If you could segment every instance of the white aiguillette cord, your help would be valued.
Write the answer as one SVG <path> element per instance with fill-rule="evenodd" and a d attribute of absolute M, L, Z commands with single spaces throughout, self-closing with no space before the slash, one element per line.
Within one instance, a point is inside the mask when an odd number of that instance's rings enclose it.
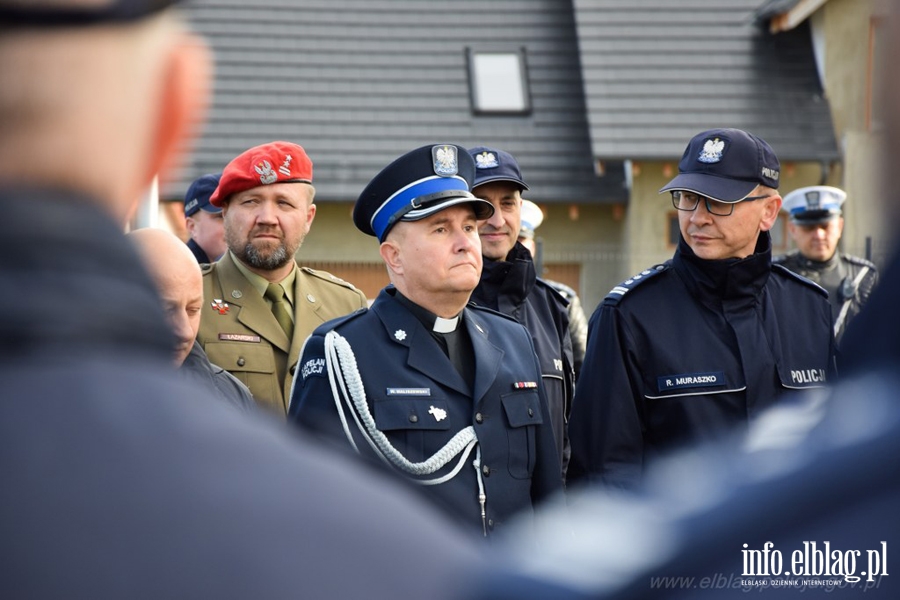
<path fill-rule="evenodd" d="M 366 395 L 353 351 L 346 339 L 332 330 L 325 337 L 325 359 L 334 400 L 346 435 L 351 444 L 358 451 L 345 416 L 344 405 L 355 410 L 351 411 L 358 428 L 377 455 L 387 462 L 412 475 L 426 475 L 434 473 L 450 462 L 455 456 L 464 451 L 459 463 L 452 472 L 439 479 L 416 481 L 426 485 L 441 483 L 455 476 L 461 468 L 463 462 L 477 443 L 474 427 L 469 426 L 461 430 L 442 448 L 427 460 L 419 463 L 412 463 L 395 448 L 384 433 L 378 430 L 366 400 Z M 344 377 L 336 377 L 336 373 L 341 373 Z"/>
<path fill-rule="evenodd" d="M 414 479 L 417 483 L 424 485 L 435 485 L 450 480 L 458 474 L 472 450 L 479 445 L 473 425 L 462 429 L 437 452 L 424 462 L 413 463 L 404 456 L 377 427 L 368 405 L 357 363 L 349 342 L 333 330 L 325 335 L 325 359 L 333 397 L 346 437 L 354 449 L 359 452 L 350 430 L 344 409 L 344 403 L 349 409 L 359 430 L 375 453 L 385 462 L 411 475 L 429 475 L 444 467 L 457 455 L 462 454 L 453 470 L 444 476 L 430 480 Z M 486 499 L 481 468 L 481 451 L 478 447 L 473 465 L 476 470 L 479 492 L 478 497 L 485 536 L 487 536 Z M 335 375 L 341 373 L 341 378 Z"/>

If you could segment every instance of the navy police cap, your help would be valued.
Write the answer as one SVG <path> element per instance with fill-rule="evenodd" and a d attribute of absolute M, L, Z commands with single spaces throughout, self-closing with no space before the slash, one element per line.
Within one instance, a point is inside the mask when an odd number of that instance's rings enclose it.
<path fill-rule="evenodd" d="M 217 207 L 210 204 L 210 198 L 218 186 L 221 177 L 221 173 L 203 175 L 194 181 L 187 190 L 184 200 L 184 210 L 185 216 L 190 216 L 202 209 L 206 212 L 213 213 L 218 213 L 222 211 L 221 207 Z"/>
<path fill-rule="evenodd" d="M 476 169 L 473 188 L 488 183 L 498 181 L 505 181 L 513 183 L 520 187 L 520 191 L 529 189 L 522 176 L 520 168 L 515 158 L 509 153 L 502 150 L 479 146 L 469 149 L 469 153 L 475 159 Z"/>
<path fill-rule="evenodd" d="M 125 23 L 139 20 L 179 2 L 179 0 L 113 0 L 104 2 L 90 1 L 71 1 L 65 2 L 41 0 L 11 2 L 7 0 L 0 0 L 0 22 L 5 28 L 22 27 L 32 28 L 88 26 L 106 23 Z"/>
<path fill-rule="evenodd" d="M 712 129 L 694 136 L 688 145 L 679 164 L 679 174 L 660 190 L 660 192 L 679 190 L 691 192 L 726 203 L 739 202 L 751 194 L 759 184 L 775 189 L 779 186 L 780 165 L 774 151 L 765 141 L 750 133 L 737 129 Z"/>
<path fill-rule="evenodd" d="M 420 147 L 405 154 L 395 160 L 374 177 L 360 195 L 353 210 L 353 220 L 358 229 L 383 241 L 391 228 L 399 221 L 416 221 L 451 206 L 464 203 L 471 204 L 478 219 L 488 219 L 493 213 L 493 207 L 489 202 L 475 197 L 471 192 L 475 174 L 475 162 L 463 147 L 452 144 L 439 144 Z"/>

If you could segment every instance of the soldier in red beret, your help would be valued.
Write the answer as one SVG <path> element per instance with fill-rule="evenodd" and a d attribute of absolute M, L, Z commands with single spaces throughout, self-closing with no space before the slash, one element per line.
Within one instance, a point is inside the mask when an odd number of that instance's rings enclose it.
<path fill-rule="evenodd" d="M 212 362 L 225 368 L 248 386 L 257 402 L 284 416 L 294 372 L 304 340 L 318 325 L 366 306 L 365 295 L 350 284 L 328 273 L 298 266 L 295 256 L 311 226 L 315 213 L 312 161 L 301 146 L 289 142 L 275 141 L 249 149 L 231 161 L 224 170 L 218 186 L 209 201 L 223 211 L 227 251 L 218 261 L 204 268 L 204 305 L 198 339 Z"/>

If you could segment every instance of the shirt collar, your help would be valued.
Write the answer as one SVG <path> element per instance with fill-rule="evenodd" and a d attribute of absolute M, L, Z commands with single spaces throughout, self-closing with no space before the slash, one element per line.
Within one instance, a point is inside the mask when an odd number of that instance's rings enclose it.
<path fill-rule="evenodd" d="M 232 260 L 240 271 L 255 289 L 259 292 L 260 296 L 264 296 L 270 282 L 266 279 L 250 270 L 229 250 Z M 295 263 L 289 275 L 277 283 L 281 285 L 285 292 L 285 297 L 292 307 L 294 304 L 294 284 L 296 279 L 297 267 Z"/>

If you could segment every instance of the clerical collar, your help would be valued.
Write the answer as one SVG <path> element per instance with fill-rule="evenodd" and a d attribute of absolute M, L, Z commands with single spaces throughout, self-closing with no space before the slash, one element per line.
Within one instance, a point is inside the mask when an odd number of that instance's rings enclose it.
<path fill-rule="evenodd" d="M 458 315 L 450 319 L 447 319 L 439 317 L 435 317 L 435 320 L 433 330 L 438 333 L 449 333 L 455 331 L 457 327 L 459 319 Z"/>
<path fill-rule="evenodd" d="M 428 329 L 436 333 L 450 333 L 456 331 L 459 321 L 459 315 L 449 319 L 439 317 L 430 311 L 415 303 L 396 290 L 394 297 L 410 310 L 417 319 Z"/>

